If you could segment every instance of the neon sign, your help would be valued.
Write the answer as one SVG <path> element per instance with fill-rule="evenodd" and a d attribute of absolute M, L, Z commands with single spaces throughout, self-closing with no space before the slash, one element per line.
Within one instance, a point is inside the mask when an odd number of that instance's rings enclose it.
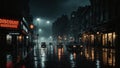
<path fill-rule="evenodd" d="M 0 27 L 7 28 L 13 28 L 17 29 L 19 24 L 19 21 L 15 20 L 4 19 L 0 19 Z"/>

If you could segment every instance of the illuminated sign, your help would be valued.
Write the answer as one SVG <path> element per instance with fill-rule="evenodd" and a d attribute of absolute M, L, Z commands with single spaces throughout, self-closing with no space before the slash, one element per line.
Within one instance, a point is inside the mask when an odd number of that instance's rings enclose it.
<path fill-rule="evenodd" d="M 23 30 L 25 30 L 28 34 L 28 31 L 26 27 L 25 26 L 24 24 L 23 26 Z"/>
<path fill-rule="evenodd" d="M 16 28 L 14 29 L 18 28 L 19 22 L 20 21 L 6 19 L 0 19 L 0 27 L 7 28 Z"/>
<path fill-rule="evenodd" d="M 21 32 L 26 33 L 28 33 L 28 29 L 27 28 L 23 23 L 21 20 L 21 28 L 24 30 Z"/>

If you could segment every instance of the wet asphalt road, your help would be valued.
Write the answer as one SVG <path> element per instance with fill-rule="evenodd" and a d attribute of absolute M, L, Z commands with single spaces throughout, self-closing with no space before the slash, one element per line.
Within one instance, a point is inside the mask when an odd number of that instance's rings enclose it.
<path fill-rule="evenodd" d="M 34 47 L 33 53 L 34 51 L 34 55 L 29 56 L 29 58 L 27 58 L 26 64 L 27 68 L 120 68 L 115 66 L 117 65 L 116 60 L 115 49 L 111 48 L 104 48 L 88 47 L 84 47 L 82 51 L 72 52 L 67 50 L 66 47 L 66 46 L 61 47 L 63 48 L 58 47 L 55 45 L 47 45 L 47 47 L 45 48 L 40 48 L 42 47 L 37 48 L 37 47 L 38 46 Z"/>

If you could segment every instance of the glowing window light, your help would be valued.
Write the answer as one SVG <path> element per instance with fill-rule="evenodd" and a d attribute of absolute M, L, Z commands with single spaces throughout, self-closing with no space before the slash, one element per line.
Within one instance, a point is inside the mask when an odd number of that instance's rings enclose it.
<path fill-rule="evenodd" d="M 11 35 L 7 35 L 7 40 L 13 39 L 12 38 L 12 36 Z"/>
<path fill-rule="evenodd" d="M 116 35 L 114 31 L 113 34 L 113 39 L 115 39 Z"/>
<path fill-rule="evenodd" d="M 108 33 L 108 36 L 111 36 L 112 34 L 113 33 Z"/>
<path fill-rule="evenodd" d="M 99 32 L 96 33 L 99 34 Z"/>
<path fill-rule="evenodd" d="M 94 39 L 94 35 L 91 35 L 91 40 L 93 43 Z"/>

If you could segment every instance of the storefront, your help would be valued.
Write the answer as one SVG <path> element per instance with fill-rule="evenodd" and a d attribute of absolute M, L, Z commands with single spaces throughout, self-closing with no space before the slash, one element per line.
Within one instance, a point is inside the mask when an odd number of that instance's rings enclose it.
<path fill-rule="evenodd" d="M 27 53 L 28 35 L 29 32 L 27 31 L 29 31 L 27 26 L 29 25 L 25 23 L 28 23 L 24 21 L 23 18 L 18 20 L 19 19 L 14 19 L 0 18 L 0 41 L 1 47 L 0 45 L 1 50 L 0 48 L 1 52 L 0 50 L 1 53 L 0 53 L 2 56 L 0 58 L 2 58 L 4 62 L 3 64 L 4 64 L 9 60 L 11 60 L 14 64 L 18 63 L 25 57 Z M 8 56 L 11 56 L 11 59 L 8 58 Z"/>
<path fill-rule="evenodd" d="M 88 46 L 94 46 L 95 40 L 95 35 L 92 33 L 84 33 L 80 39 L 81 39 L 81 43 Z"/>
<path fill-rule="evenodd" d="M 115 32 L 109 32 L 111 33 L 106 33 L 102 34 L 102 45 L 105 46 L 115 47 L 115 40 L 116 36 Z"/>
<path fill-rule="evenodd" d="M 97 32 L 95 33 L 99 32 L 98 37 L 101 44 L 101 46 L 105 47 L 109 47 L 112 48 L 116 47 L 116 43 L 117 41 L 116 40 L 117 36 L 117 32 L 116 31 L 118 30 L 117 27 L 118 26 L 116 22 L 115 24 L 116 21 L 114 20 L 112 21 L 110 21 L 102 24 L 96 28 L 96 30 Z M 114 25 L 114 26 L 113 27 L 113 25 Z"/>

